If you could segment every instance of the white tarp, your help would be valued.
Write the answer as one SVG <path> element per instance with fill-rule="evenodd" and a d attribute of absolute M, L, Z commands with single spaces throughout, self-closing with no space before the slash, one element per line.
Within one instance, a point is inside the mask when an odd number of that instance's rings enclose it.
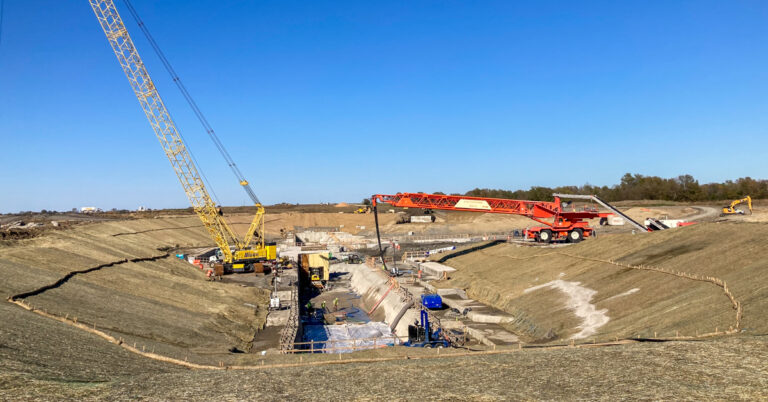
<path fill-rule="evenodd" d="M 393 345 L 394 341 L 391 330 L 388 325 L 382 322 L 369 322 L 364 324 L 322 325 L 308 325 L 304 327 L 304 337 L 307 342 L 311 340 L 315 340 L 314 349 L 327 349 L 340 348 L 337 350 L 326 351 L 325 353 L 350 353 L 356 350 L 369 349 L 373 348 L 374 346 Z"/>

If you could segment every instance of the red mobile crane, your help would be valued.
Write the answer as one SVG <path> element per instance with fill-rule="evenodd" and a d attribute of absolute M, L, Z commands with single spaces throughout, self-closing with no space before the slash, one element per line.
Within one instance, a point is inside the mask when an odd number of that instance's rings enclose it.
<path fill-rule="evenodd" d="M 599 213 L 596 208 L 585 208 L 579 211 L 575 210 L 569 211 L 564 210 L 560 197 L 555 196 L 553 202 L 518 200 L 491 198 L 417 193 L 399 193 L 395 195 L 373 195 L 371 199 L 374 209 L 378 203 L 385 203 L 396 207 L 493 213 L 508 214 L 525 216 L 546 226 L 529 228 L 526 232 L 526 236 L 539 242 L 549 243 L 554 240 L 564 240 L 575 243 L 591 236 L 594 231 L 585 220 L 608 216 L 612 213 Z"/>

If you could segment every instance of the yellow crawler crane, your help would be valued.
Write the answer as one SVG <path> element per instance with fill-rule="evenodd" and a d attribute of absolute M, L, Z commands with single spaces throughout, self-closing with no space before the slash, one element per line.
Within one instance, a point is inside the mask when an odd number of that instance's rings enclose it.
<path fill-rule="evenodd" d="M 216 137 L 214 141 L 237 176 L 240 183 L 253 201 L 257 211 L 244 238 L 241 241 L 224 219 L 207 190 L 190 153 L 156 89 L 112 0 L 89 0 L 91 6 L 156 135 L 160 142 L 164 151 L 176 173 L 193 208 L 211 237 L 220 249 L 225 272 L 246 272 L 253 269 L 253 263 L 276 259 L 276 246 L 265 244 L 264 233 L 264 208 L 245 179 L 236 167 Z M 207 131 L 212 135 L 212 129 L 206 126 Z M 136 11 L 128 4 L 132 13 Z M 200 112 L 194 105 L 195 113 Z M 168 63 L 162 55 L 163 63 Z M 150 39 L 152 46 L 157 45 Z"/>
<path fill-rule="evenodd" d="M 729 205 L 723 207 L 722 211 L 722 215 L 729 215 L 742 214 L 740 215 L 746 214 L 744 210 L 735 207 L 743 203 L 747 203 L 748 208 L 751 215 L 753 210 L 752 205 L 752 199 L 749 195 L 741 199 L 735 200 Z"/>

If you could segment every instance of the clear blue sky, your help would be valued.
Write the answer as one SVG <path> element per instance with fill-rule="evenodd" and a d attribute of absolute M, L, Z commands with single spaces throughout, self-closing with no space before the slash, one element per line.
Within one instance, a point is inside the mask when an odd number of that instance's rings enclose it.
<path fill-rule="evenodd" d="M 370 194 L 403 191 L 463 192 L 476 187 L 515 189 L 535 185 L 614 184 L 626 171 L 668 177 L 689 172 L 703 183 L 745 176 L 768 178 L 765 156 L 768 142 L 768 1 L 529 1 L 165 1 L 133 0 L 134 4 L 264 203 L 357 201 Z M 0 212 L 96 206 L 104 208 L 185 207 L 188 203 L 86 0 L 6 0 L 0 56 Z M 120 0 L 116 2 L 163 97 L 223 204 L 246 204 L 246 197 L 182 99 Z"/>

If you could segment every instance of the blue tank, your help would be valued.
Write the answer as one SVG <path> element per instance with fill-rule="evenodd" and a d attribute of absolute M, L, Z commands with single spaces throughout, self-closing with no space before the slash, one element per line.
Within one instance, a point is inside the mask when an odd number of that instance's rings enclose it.
<path fill-rule="evenodd" d="M 423 306 L 428 309 L 438 309 L 442 308 L 442 298 L 437 294 L 421 294 L 421 301 Z"/>

